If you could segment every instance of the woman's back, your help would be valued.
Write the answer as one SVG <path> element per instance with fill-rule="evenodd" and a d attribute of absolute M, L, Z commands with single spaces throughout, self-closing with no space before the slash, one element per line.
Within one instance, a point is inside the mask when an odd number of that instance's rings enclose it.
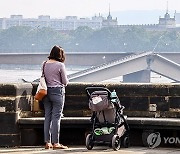
<path fill-rule="evenodd" d="M 48 60 L 45 65 L 44 68 L 44 72 L 46 80 L 47 86 L 50 87 L 65 87 L 63 86 L 67 85 L 68 81 L 67 77 L 64 63 L 60 63 L 62 62 Z"/>

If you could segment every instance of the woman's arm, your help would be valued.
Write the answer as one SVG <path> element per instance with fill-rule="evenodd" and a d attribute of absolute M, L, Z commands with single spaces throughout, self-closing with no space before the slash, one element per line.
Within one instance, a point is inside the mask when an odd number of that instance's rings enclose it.
<path fill-rule="evenodd" d="M 69 82 L 67 76 L 65 65 L 62 63 L 61 74 L 61 81 L 63 85 L 67 86 L 68 82 Z"/>

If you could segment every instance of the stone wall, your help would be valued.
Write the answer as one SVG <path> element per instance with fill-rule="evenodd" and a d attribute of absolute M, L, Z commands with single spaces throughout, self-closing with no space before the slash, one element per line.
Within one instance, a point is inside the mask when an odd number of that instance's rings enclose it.
<path fill-rule="evenodd" d="M 88 100 L 85 88 L 89 86 L 94 86 L 105 87 L 109 89 L 111 91 L 116 90 L 117 93 L 122 105 L 125 107 L 124 112 L 126 115 L 134 117 L 164 117 L 168 118 L 173 117 L 180 117 L 180 84 L 144 84 L 136 84 L 128 83 L 130 84 L 121 83 L 117 84 L 107 83 L 72 83 L 67 86 L 66 91 L 66 101 L 64 111 L 65 116 L 88 116 L 92 113 L 91 112 L 88 107 Z M 34 88 L 33 95 L 35 94 L 36 84 L 34 84 Z"/>
<path fill-rule="evenodd" d="M 124 113 L 130 117 L 162 117 L 167 118 L 174 117 L 180 118 L 180 84 L 129 84 L 121 83 L 117 84 L 107 83 L 70 83 L 66 89 L 66 101 L 65 105 L 64 112 L 65 117 L 81 116 L 82 117 L 90 116 L 91 112 L 88 107 L 88 98 L 86 93 L 85 88 L 89 86 L 102 86 L 108 88 L 111 92 L 115 89 L 121 101 L 121 103 L 125 108 Z M 18 122 L 18 118 L 28 117 L 43 116 L 43 110 L 39 110 L 39 112 L 33 110 L 33 95 L 36 93 L 37 83 L 18 83 L 16 84 L 0 84 L 0 125 L 1 123 L 0 132 L 0 146 L 15 146 L 22 145 L 21 140 L 21 136 L 22 132 L 19 127 Z"/>
<path fill-rule="evenodd" d="M 28 112 L 31 110 L 32 90 L 32 85 L 30 84 L 0 84 L 0 126 L 1 124 L 0 131 L 0 145 L 3 146 L 13 146 L 20 145 L 21 140 L 20 139 L 20 132 L 19 128 L 18 123 L 17 123 L 20 116 L 21 111 Z"/>

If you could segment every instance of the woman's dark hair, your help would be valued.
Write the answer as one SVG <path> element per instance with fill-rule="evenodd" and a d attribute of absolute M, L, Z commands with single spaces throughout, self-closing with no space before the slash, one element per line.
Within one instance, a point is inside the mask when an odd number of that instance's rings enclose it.
<path fill-rule="evenodd" d="M 65 60 L 65 55 L 64 51 L 62 47 L 58 46 L 55 45 L 51 50 L 50 55 L 48 57 L 49 59 L 53 59 L 60 62 L 64 62 Z"/>

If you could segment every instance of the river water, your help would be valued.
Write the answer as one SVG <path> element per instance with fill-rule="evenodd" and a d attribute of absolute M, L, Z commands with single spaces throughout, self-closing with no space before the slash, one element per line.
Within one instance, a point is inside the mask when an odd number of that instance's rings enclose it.
<path fill-rule="evenodd" d="M 34 66 L 30 67 L 24 66 L 25 67 L 21 66 L 14 66 L 14 67 L 12 66 L 8 67 L 6 66 L 0 67 L 0 83 L 12 83 L 23 82 L 23 80 L 30 82 L 32 82 L 37 79 L 40 78 L 41 74 L 41 66 L 39 65 Z M 72 70 L 72 68 L 67 68 L 67 74 L 69 74 L 79 71 L 76 69 Z"/>
<path fill-rule="evenodd" d="M 41 76 L 41 66 L 39 65 L 29 65 L 31 66 L 25 65 L 0 65 L 0 83 L 12 83 L 23 82 L 23 80 L 30 82 L 31 82 L 37 79 Z M 151 83 L 169 83 L 173 81 L 171 80 L 166 78 L 160 75 L 153 73 L 151 73 Z M 78 67 L 74 67 L 70 66 L 72 67 L 67 67 L 67 74 L 71 74 L 86 68 Z M 122 76 L 120 76 L 120 77 L 108 80 L 106 81 L 111 82 L 122 82 Z"/>

